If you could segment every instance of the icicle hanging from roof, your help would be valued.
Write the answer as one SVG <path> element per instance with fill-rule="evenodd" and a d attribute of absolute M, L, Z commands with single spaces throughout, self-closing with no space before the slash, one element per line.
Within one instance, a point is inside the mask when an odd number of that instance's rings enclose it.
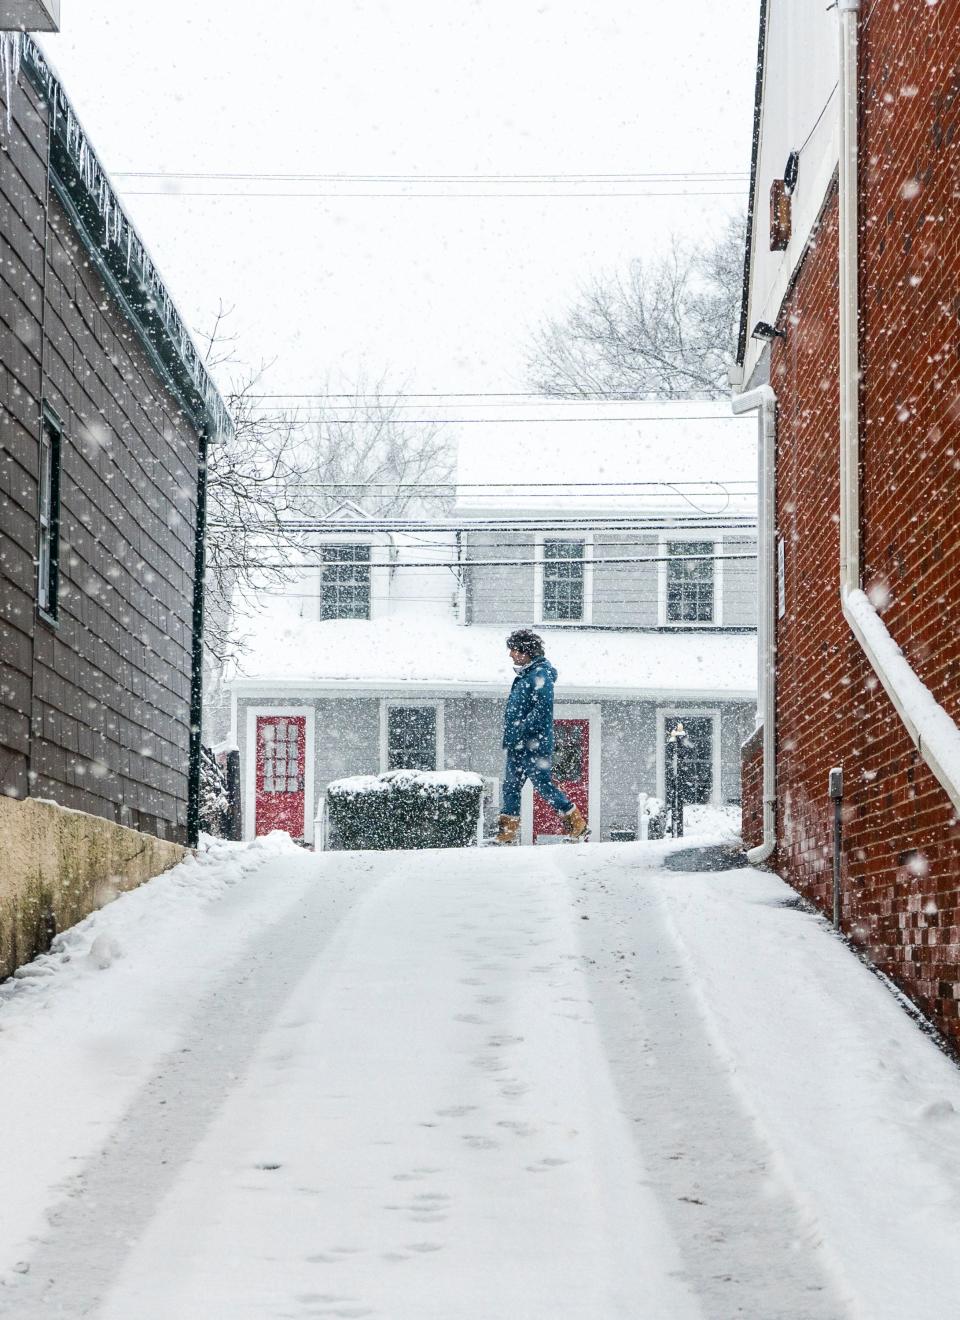
<path fill-rule="evenodd" d="M 17 85 L 21 60 L 22 40 L 22 32 L 2 32 L 0 36 L 0 73 L 2 73 L 4 87 L 6 128 L 8 137 L 12 130 L 13 95 Z"/>
<path fill-rule="evenodd" d="M 102 247 L 107 251 L 114 250 L 130 275 L 137 280 L 148 309 L 158 320 L 181 361 L 214 426 L 215 435 L 229 435 L 233 428 L 232 420 L 173 301 L 143 243 L 126 215 L 110 181 L 58 81 L 40 49 L 30 37 L 20 33 L 5 34 L 0 49 L 4 87 L 15 82 L 22 56 L 36 83 L 42 88 L 50 107 L 53 127 L 62 141 L 103 227 Z M 8 128 L 10 116 L 10 95 L 7 99 Z M 65 121 L 65 130 L 59 129 L 61 114 Z"/>

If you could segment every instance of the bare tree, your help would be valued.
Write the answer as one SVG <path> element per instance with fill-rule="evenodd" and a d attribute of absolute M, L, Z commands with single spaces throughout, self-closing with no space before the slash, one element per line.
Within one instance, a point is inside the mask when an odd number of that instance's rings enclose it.
<path fill-rule="evenodd" d="M 382 378 L 371 385 L 362 377 L 341 389 L 335 402 L 329 389 L 317 398 L 326 400 L 304 417 L 294 410 L 266 408 L 260 384 L 267 367 L 255 373 L 242 373 L 223 391 L 234 422 L 234 434 L 211 447 L 208 456 L 205 604 L 205 641 L 208 665 L 208 687 L 215 687 L 223 662 L 242 646 L 240 620 L 256 611 L 263 590 L 280 590 L 302 572 L 302 564 L 310 558 L 311 534 L 308 525 L 349 499 L 371 514 L 401 514 L 416 506 L 426 509 L 443 507 L 448 499 L 454 461 L 452 445 L 439 424 L 405 421 L 397 392 L 388 390 Z M 221 307 L 211 331 L 205 337 L 207 363 L 223 372 L 234 365 L 233 343 L 225 328 L 230 314 Z"/>
<path fill-rule="evenodd" d="M 363 374 L 334 399 L 329 387 L 317 416 L 303 427 L 310 471 L 302 488 L 316 515 L 322 516 L 348 500 L 370 514 L 399 516 L 414 510 L 429 512 L 449 507 L 455 462 L 454 446 L 442 423 L 406 419 L 409 408 L 382 377 L 371 382 Z"/>
<path fill-rule="evenodd" d="M 534 335 L 528 361 L 530 387 L 549 395 L 601 396 L 632 398 L 722 398 L 727 394 L 726 369 L 733 359 L 741 295 L 745 223 L 742 217 L 731 217 L 713 240 L 695 246 L 674 237 L 665 255 L 648 262 L 636 260 L 624 275 L 598 277 L 585 287 L 565 318 L 547 321 Z"/>
<path fill-rule="evenodd" d="M 222 394 L 235 424 L 232 433 L 209 447 L 207 465 L 206 567 L 204 613 L 204 637 L 208 671 L 215 674 L 235 647 L 235 612 L 264 584 L 287 581 L 290 571 L 286 566 L 297 547 L 296 532 L 285 525 L 291 516 L 290 495 L 308 467 L 298 451 L 296 418 L 283 411 L 263 411 L 257 391 L 267 365 L 254 372 L 239 369 L 234 355 L 235 338 L 227 330 L 232 311 L 221 304 L 210 329 L 201 335 L 207 366 L 229 381 Z"/>

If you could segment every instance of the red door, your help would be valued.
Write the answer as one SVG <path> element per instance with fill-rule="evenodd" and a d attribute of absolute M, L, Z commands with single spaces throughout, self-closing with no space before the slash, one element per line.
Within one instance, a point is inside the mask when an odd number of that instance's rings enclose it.
<path fill-rule="evenodd" d="M 262 835 L 274 830 L 285 830 L 296 840 L 304 837 L 305 808 L 304 803 L 305 737 L 306 716 L 257 716 L 256 751 L 256 807 L 255 834 Z"/>
<path fill-rule="evenodd" d="M 584 817 L 589 819 L 589 720 L 585 718 L 561 718 L 554 721 L 555 741 L 553 779 L 580 810 Z M 560 816 L 534 792 L 533 840 L 542 835 L 559 835 L 563 833 Z"/>

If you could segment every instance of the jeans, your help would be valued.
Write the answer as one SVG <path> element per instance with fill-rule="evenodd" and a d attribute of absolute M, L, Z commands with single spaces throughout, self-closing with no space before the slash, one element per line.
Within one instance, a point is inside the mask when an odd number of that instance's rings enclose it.
<path fill-rule="evenodd" d="M 546 758 L 535 757 L 521 751 L 508 750 L 502 788 L 502 814 L 516 817 L 520 815 L 521 791 L 526 780 L 530 779 L 535 790 L 546 803 L 559 813 L 568 813 L 574 804 L 551 779 L 552 766 Z"/>

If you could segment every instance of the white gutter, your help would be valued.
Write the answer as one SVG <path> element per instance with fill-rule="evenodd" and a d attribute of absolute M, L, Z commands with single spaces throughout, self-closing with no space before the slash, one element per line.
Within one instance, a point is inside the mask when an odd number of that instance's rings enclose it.
<path fill-rule="evenodd" d="M 911 668 L 860 585 L 859 472 L 858 173 L 858 0 L 838 0 L 840 31 L 839 288 L 840 368 L 840 595 L 844 616 L 917 748 L 960 814 L 960 729 Z"/>
<path fill-rule="evenodd" d="M 760 502 L 758 529 L 758 636 L 759 670 L 758 715 L 763 727 L 763 842 L 745 854 L 750 864 L 761 864 L 770 858 L 776 847 L 776 642 L 775 516 L 776 394 L 768 384 L 732 398 L 732 410 L 736 416 L 759 408 L 758 465 L 758 487 Z"/>

